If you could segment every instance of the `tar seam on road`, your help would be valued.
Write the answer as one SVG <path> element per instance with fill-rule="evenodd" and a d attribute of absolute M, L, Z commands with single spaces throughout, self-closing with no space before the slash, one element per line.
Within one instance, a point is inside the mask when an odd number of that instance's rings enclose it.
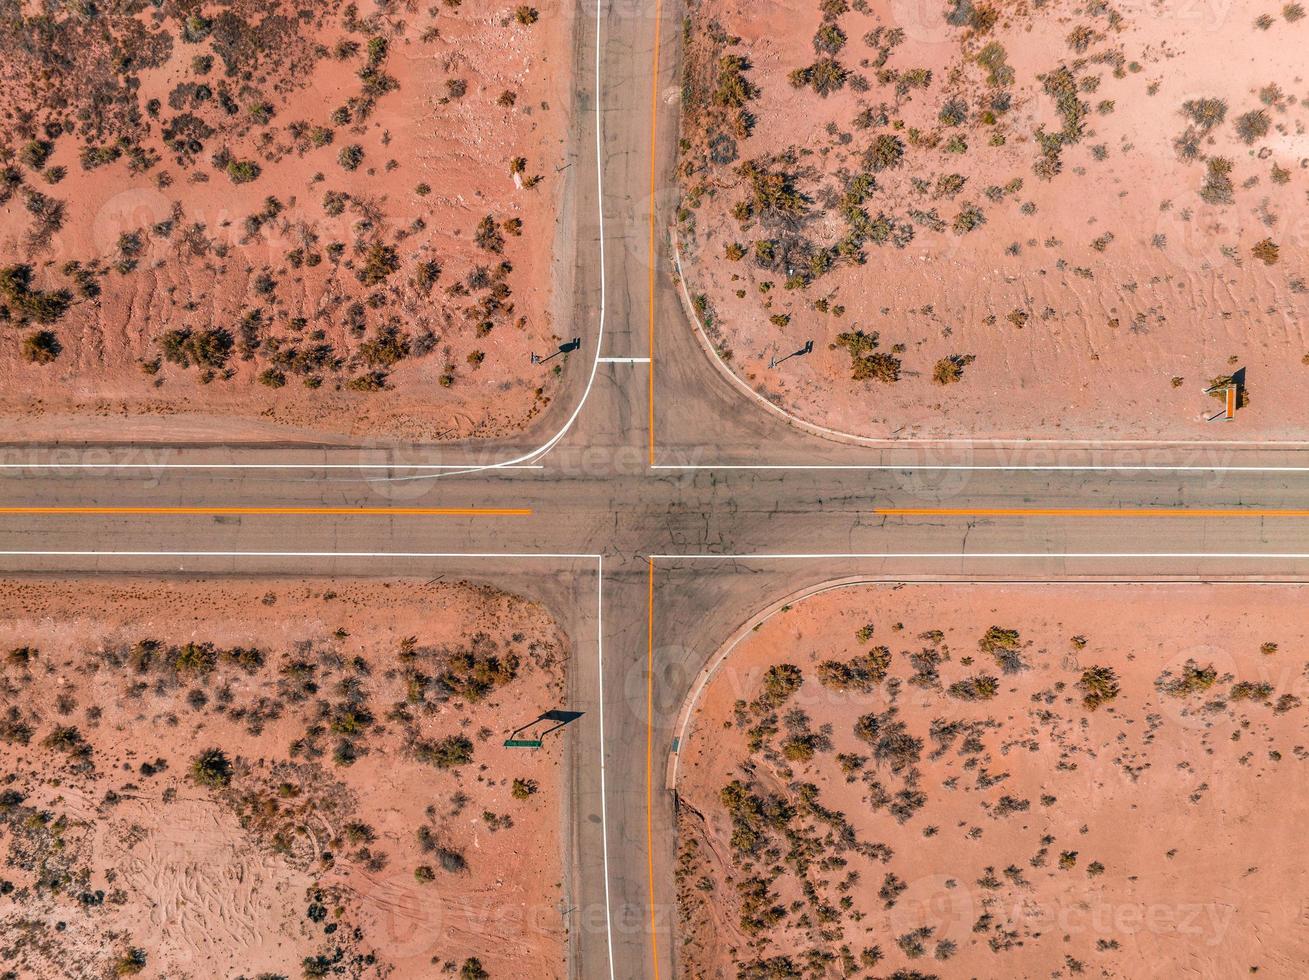
<path fill-rule="evenodd" d="M 1229 508 L 966 508 L 905 507 L 901 508 L 875 508 L 875 513 L 881 516 L 936 516 L 1009 517 L 1086 517 L 1141 518 L 1170 517 L 1197 518 L 1309 518 L 1309 509 Z"/>
<path fill-rule="evenodd" d="M 174 516 L 232 515 L 241 516 L 532 516 L 532 508 L 450 508 L 428 507 L 322 507 L 163 506 L 0 506 L 0 516 L 25 515 L 82 515 L 115 516 L 129 515 Z"/>

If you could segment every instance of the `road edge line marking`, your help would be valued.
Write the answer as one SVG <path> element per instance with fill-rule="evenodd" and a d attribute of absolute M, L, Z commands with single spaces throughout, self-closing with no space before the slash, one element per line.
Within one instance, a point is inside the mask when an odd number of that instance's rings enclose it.
<path fill-rule="evenodd" d="M 659 961 L 653 845 L 653 721 L 654 656 L 654 563 L 652 558 L 647 560 L 648 570 L 647 639 L 647 680 L 646 703 L 647 722 L 646 743 L 646 831 L 648 886 L 651 933 L 651 946 L 654 980 L 659 980 Z"/>
<path fill-rule="evenodd" d="M 206 506 L 119 506 L 71 505 L 67 506 L 0 506 L 0 517 L 21 515 L 30 516 L 92 515 L 103 516 L 533 516 L 532 508 L 462 508 L 384 507 Z"/>
<path fill-rule="evenodd" d="M 958 516 L 979 517 L 1100 517 L 1133 519 L 1168 518 L 1309 518 L 1309 509 L 1247 508 L 1080 508 L 963 508 L 889 507 L 873 509 L 878 516 L 917 516 L 940 517 Z"/>
<path fill-rule="evenodd" d="M 600 781 L 602 837 L 607 949 L 610 980 L 616 980 L 613 949 L 607 814 L 607 791 L 606 784 L 604 663 L 603 648 L 604 625 L 603 618 L 604 599 L 603 590 L 603 555 L 597 555 L 597 664 L 600 741 Z"/>
<path fill-rule="evenodd" d="M 648 351 L 649 357 L 647 374 L 648 396 L 648 464 L 653 467 L 656 456 L 655 427 L 655 356 L 657 263 L 656 238 L 656 188 L 658 121 L 658 97 L 661 48 L 662 0 L 656 0 L 654 11 L 654 40 L 652 61 L 650 147 L 650 173 L 649 186 L 650 204 L 648 238 L 649 258 L 648 287 L 649 297 Z"/>

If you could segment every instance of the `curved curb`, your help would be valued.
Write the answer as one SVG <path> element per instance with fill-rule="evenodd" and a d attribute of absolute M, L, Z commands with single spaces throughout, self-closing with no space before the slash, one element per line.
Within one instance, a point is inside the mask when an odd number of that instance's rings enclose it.
<path fill-rule="evenodd" d="M 826 592 L 863 585 L 899 586 L 902 582 L 857 575 L 834 579 L 801 589 L 771 603 L 746 621 L 719 647 L 700 671 L 679 712 L 674 731 L 675 750 L 670 748 L 665 777 L 665 789 L 675 792 L 679 766 L 680 750 L 691 730 L 691 722 L 702 693 L 739 644 L 765 622 L 792 605 Z"/>
<path fill-rule="evenodd" d="M 731 369 L 718 353 L 696 313 L 687 286 L 681 259 L 680 242 L 675 225 L 669 226 L 680 296 L 685 314 L 703 351 L 720 374 L 736 388 L 793 428 L 837 443 L 875 449 L 929 445 L 940 446 L 965 445 L 993 448 L 1010 447 L 1029 448 L 1036 447 L 1081 448 L 1089 445 L 1106 447 L 1143 448 L 1221 447 L 1232 446 L 1255 449 L 1300 449 L 1309 447 L 1309 440 L 1258 439 L 1254 440 L 1222 440 L 1149 438 L 1137 439 L 1082 439 L 971 437 L 881 437 L 863 436 L 819 425 L 794 415 L 762 395 Z"/>
<path fill-rule="evenodd" d="M 694 328 L 693 332 L 702 349 L 722 376 L 737 388 L 791 426 L 809 434 L 837 442 L 869 448 L 883 447 L 888 444 L 904 443 L 910 440 L 881 439 L 866 437 L 818 425 L 793 415 L 760 394 L 726 364 L 708 337 L 704 327 L 695 311 L 687 288 L 681 260 L 680 241 L 675 226 L 670 226 L 674 263 L 677 273 L 679 290 L 685 313 Z"/>

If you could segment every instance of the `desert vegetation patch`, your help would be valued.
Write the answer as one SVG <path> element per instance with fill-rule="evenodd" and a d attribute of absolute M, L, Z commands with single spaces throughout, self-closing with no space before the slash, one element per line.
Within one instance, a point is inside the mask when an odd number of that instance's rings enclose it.
<path fill-rule="evenodd" d="M 0 396 L 0 412 L 22 419 L 27 436 L 162 431 L 230 435 L 377 435 L 421 441 L 499 434 L 526 426 L 550 400 L 557 374 L 531 366 L 528 355 L 554 341 L 553 249 L 567 126 L 570 8 L 553 2 L 530 6 L 459 2 L 291 2 L 89 0 L 64 3 L 6 3 L 0 13 Z"/>
<path fill-rule="evenodd" d="M 1292 842 L 1304 812 L 1309 635 L 1287 605 L 1301 598 L 1301 588 L 1073 587 L 1042 591 L 1001 586 L 867 586 L 828 593 L 797 603 L 757 627 L 718 669 L 681 744 L 678 796 L 679 953 L 688 976 L 735 978 L 879 977 L 901 980 L 972 976 L 1296 975 L 1307 950 L 1295 882 L 1305 871 Z"/>
<path fill-rule="evenodd" d="M 387 977 L 564 975 L 557 745 L 533 752 L 504 748 L 507 733 L 560 703 L 567 650 L 562 634 L 539 606 L 493 590 L 460 585 L 270 582 L 28 582 L 1 585 L 3 655 L 0 673 L 0 942 L 9 976 Z"/>
<path fill-rule="evenodd" d="M 1293 7 L 1259 12 L 1248 5 L 1144 8 L 1107 2 L 899 2 L 895 0 L 695 0 L 687 12 L 679 169 L 681 201 L 674 228 L 689 306 L 720 358 L 759 394 L 804 419 L 864 436 L 949 435 L 1204 435 L 1215 408 L 1203 393 L 1216 380 L 1243 370 L 1242 428 L 1276 436 L 1299 431 L 1301 407 L 1280 399 L 1303 385 L 1305 296 L 1305 88 L 1297 52 L 1309 27 Z M 813 352 L 772 364 L 813 341 Z"/>

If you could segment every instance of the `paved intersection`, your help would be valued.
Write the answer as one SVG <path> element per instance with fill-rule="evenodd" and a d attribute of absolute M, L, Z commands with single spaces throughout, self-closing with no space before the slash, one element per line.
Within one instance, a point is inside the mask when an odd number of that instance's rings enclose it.
<path fill-rule="evenodd" d="M 497 447 L 368 446 L 0 447 L 0 505 L 11 507 L 200 508 L 204 513 L 0 513 L 0 571 L 29 574 L 131 573 L 469 578 L 524 592 L 545 601 L 574 639 L 569 705 L 586 713 L 568 737 L 569 796 L 562 831 L 567 849 L 571 964 L 579 977 L 674 976 L 671 941 L 674 795 L 663 786 L 677 716 L 700 668 L 740 625 L 775 600 L 848 576 L 875 580 L 1305 580 L 1309 572 L 1309 519 L 1268 513 L 1309 508 L 1309 446 L 1070 444 L 846 444 L 804 434 L 751 404 L 708 364 L 681 309 L 666 255 L 659 246 L 651 289 L 649 227 L 662 228 L 672 199 L 648 188 L 669 186 L 679 11 L 665 7 L 661 69 L 651 88 L 655 20 L 647 4 L 623 0 L 604 6 L 596 68 L 595 22 L 587 14 L 577 34 L 578 101 L 566 219 L 559 235 L 577 257 L 569 275 L 582 349 L 568 366 L 567 391 L 536 429 Z M 530 509 L 531 514 L 482 516 L 400 513 L 411 508 Z M 649 378 L 654 375 L 655 467 L 650 466 Z M 289 508 L 297 513 L 213 513 L 218 508 Z M 652 351 L 655 364 L 594 361 L 595 356 L 642 359 Z M 932 509 L 929 513 L 885 517 L 884 508 Z M 1046 517 L 1022 513 L 1033 508 L 1066 510 Z M 1111 516 L 1126 507 L 1150 512 L 1145 516 Z M 528 466 L 479 468 L 521 458 Z M 567 428 L 544 456 L 535 452 Z"/>

